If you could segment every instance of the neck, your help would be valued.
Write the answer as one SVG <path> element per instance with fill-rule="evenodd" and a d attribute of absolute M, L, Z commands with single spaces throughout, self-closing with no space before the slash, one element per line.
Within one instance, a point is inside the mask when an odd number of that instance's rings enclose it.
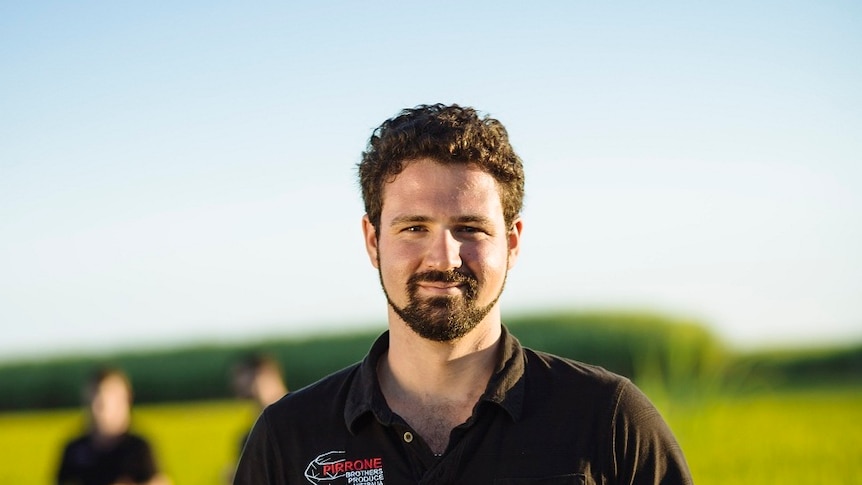
<path fill-rule="evenodd" d="M 433 342 L 420 337 L 405 325 L 390 325 L 390 344 L 388 352 L 379 361 L 377 371 L 381 390 L 390 408 L 404 419 L 424 440 L 435 454 L 441 454 L 447 449 L 451 430 L 469 419 L 493 372 L 499 349 L 501 327 L 498 319 L 495 324 L 481 324 L 464 337 L 454 342 Z"/>
<path fill-rule="evenodd" d="M 97 430 L 93 430 L 90 435 L 93 443 L 96 448 L 103 449 L 108 449 L 113 447 L 119 440 L 124 433 L 114 434 L 107 434 L 100 432 Z"/>
<path fill-rule="evenodd" d="M 445 400 L 450 401 L 474 398 L 473 404 L 484 391 L 487 383 L 494 370 L 501 331 L 501 325 L 498 316 L 493 312 L 483 322 L 462 338 L 449 342 L 435 342 L 420 337 L 396 317 L 397 321 L 390 320 L 389 349 L 382 361 L 383 365 L 381 379 L 389 385 L 389 390 L 406 399 L 421 402 Z"/>

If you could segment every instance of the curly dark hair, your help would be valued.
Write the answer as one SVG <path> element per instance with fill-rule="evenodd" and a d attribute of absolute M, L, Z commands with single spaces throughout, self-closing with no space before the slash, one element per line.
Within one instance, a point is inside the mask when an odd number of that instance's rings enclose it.
<path fill-rule="evenodd" d="M 481 118 L 475 109 L 456 105 L 433 104 L 404 109 L 396 116 L 386 121 L 374 130 L 357 168 L 366 212 L 373 226 L 378 230 L 382 209 L 384 184 L 389 182 L 405 168 L 405 163 L 421 158 L 430 158 L 440 163 L 474 164 L 494 178 L 498 186 L 506 225 L 510 227 L 522 209 L 524 193 L 524 174 L 522 162 L 511 147 L 506 129 L 499 121 L 486 115 Z"/>

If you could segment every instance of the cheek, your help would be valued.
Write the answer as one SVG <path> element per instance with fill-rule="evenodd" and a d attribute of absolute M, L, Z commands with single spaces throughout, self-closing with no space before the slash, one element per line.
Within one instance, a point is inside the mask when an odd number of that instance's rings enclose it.
<path fill-rule="evenodd" d="M 379 248 L 377 255 L 378 264 L 385 270 L 404 270 L 416 265 L 421 258 L 422 251 L 420 246 L 416 243 L 404 242 L 394 242 L 381 240 L 379 244 Z"/>
<path fill-rule="evenodd" d="M 411 273 L 409 264 L 402 256 L 395 253 L 390 249 L 389 251 L 381 250 L 378 254 L 378 270 L 385 286 L 387 287 L 387 291 L 394 290 L 397 285 L 403 285 Z"/>
<path fill-rule="evenodd" d="M 492 275 L 505 272 L 507 268 L 508 253 L 507 248 L 496 245 L 487 245 L 468 248 L 464 248 L 461 255 L 463 260 L 467 261 L 483 274 Z"/>

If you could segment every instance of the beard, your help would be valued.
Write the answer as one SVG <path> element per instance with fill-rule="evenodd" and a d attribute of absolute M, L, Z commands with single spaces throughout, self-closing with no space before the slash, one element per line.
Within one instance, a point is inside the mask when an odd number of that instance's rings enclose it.
<path fill-rule="evenodd" d="M 505 278 L 496 297 L 487 305 L 480 307 L 476 301 L 481 285 L 473 275 L 455 271 L 428 271 L 412 275 L 407 282 L 408 305 L 400 309 L 391 299 L 383 282 L 382 271 L 378 269 L 381 284 L 388 303 L 395 313 L 415 332 L 421 337 L 438 342 L 449 342 L 463 337 L 477 326 L 488 314 L 497 303 L 505 285 Z M 455 283 L 464 287 L 462 295 L 432 297 L 423 299 L 418 296 L 419 282 Z M 378 268 L 381 267 L 378 256 Z"/>

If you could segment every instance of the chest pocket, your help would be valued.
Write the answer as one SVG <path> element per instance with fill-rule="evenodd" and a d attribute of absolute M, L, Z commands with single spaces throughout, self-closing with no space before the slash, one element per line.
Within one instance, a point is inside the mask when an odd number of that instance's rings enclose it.
<path fill-rule="evenodd" d="M 572 474 L 568 475 L 540 478 L 509 478 L 495 479 L 494 485 L 594 485 L 594 481 L 583 474 Z"/>

